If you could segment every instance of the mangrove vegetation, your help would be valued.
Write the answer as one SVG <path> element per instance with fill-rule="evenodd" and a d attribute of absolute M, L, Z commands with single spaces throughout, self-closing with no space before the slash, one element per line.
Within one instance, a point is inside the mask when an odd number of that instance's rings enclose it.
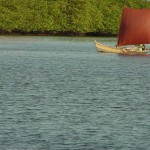
<path fill-rule="evenodd" d="M 0 34 L 15 34 L 13 33 L 21 34 L 39 34 L 60 35 L 116 35 L 118 32 L 122 11 L 124 0 L 0 0 Z M 150 8 L 150 2 L 147 0 L 126 0 L 126 6 L 134 8 Z"/>

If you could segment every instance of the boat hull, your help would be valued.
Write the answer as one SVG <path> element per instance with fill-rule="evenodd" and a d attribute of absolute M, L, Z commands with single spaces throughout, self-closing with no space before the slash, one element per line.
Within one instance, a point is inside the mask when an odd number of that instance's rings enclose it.
<path fill-rule="evenodd" d="M 108 46 L 95 41 L 95 45 L 97 50 L 97 52 L 110 53 L 112 53 L 124 55 L 144 55 L 148 53 L 148 50 L 140 51 L 139 49 L 135 48 L 129 48 L 115 47 Z"/>

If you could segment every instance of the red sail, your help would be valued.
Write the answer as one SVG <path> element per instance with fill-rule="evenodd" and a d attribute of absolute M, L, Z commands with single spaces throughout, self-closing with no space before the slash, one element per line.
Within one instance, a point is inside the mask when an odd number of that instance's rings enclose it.
<path fill-rule="evenodd" d="M 118 46 L 130 45 L 135 44 L 149 44 L 150 42 L 150 9 L 138 9 L 124 8 L 123 11 L 122 19 L 119 33 L 118 40 Z"/>

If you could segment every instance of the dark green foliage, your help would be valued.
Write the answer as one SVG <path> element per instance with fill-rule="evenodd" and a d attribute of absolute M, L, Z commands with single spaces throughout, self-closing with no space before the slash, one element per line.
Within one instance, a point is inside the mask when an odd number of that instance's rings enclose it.
<path fill-rule="evenodd" d="M 0 33 L 38 33 L 61 34 L 63 33 L 68 34 L 80 34 L 95 33 L 100 35 L 105 34 L 114 35 L 118 33 L 122 10 L 123 5 L 123 1 L 117 0 L 6 0 L 0 0 Z M 126 6 L 134 8 L 150 8 L 150 2 L 147 0 L 126 0 Z"/>

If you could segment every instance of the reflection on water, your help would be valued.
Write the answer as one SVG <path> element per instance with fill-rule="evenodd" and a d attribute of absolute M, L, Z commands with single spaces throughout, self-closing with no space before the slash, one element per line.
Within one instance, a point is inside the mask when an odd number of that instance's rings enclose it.
<path fill-rule="evenodd" d="M 150 59 L 143 57 L 122 57 L 112 54 L 105 54 L 97 53 L 92 38 L 50 37 L 19 36 L 15 37 L 9 36 L 1 36 L 0 39 L 0 126 L 0 149 L 5 150 L 84 150 L 149 150 L 150 146 L 149 142 L 150 140 L 150 117 L 150 105 L 149 94 L 150 85 L 149 81 L 150 75 L 149 67 Z M 112 45 L 116 44 L 116 38 L 97 38 L 97 40 Z"/>

